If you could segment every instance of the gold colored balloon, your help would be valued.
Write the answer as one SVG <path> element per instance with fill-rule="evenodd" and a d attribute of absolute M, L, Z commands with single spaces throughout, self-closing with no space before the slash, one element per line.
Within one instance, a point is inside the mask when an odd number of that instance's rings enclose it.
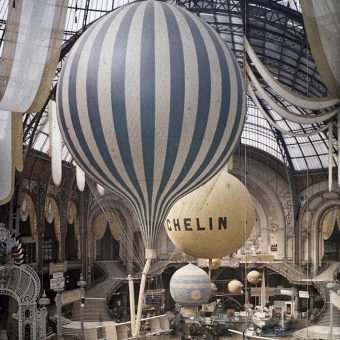
<path fill-rule="evenodd" d="M 170 239 L 178 249 L 184 252 L 188 255 L 200 258 L 214 259 L 229 255 L 235 252 L 243 245 L 250 235 L 256 217 L 254 204 L 250 194 L 244 185 L 236 178 L 223 169 L 215 177 L 199 188 L 185 196 L 175 203 L 168 215 L 165 221 L 165 228 Z"/>
<path fill-rule="evenodd" d="M 219 268 L 220 268 L 221 264 L 221 260 L 217 258 L 218 259 L 212 259 L 209 267 L 211 270 L 215 270 Z M 209 263 L 208 264 L 209 266 Z"/>
<path fill-rule="evenodd" d="M 218 289 L 215 283 L 211 282 L 211 294 L 213 297 L 216 293 Z"/>
<path fill-rule="evenodd" d="M 243 289 L 244 285 L 238 280 L 231 280 L 228 284 L 227 288 L 228 288 L 229 293 L 234 294 L 239 294 L 243 293 Z"/>
<path fill-rule="evenodd" d="M 262 276 L 260 275 L 262 274 L 255 270 L 253 270 L 248 273 L 247 278 L 248 282 L 252 284 L 258 284 L 261 280 Z"/>

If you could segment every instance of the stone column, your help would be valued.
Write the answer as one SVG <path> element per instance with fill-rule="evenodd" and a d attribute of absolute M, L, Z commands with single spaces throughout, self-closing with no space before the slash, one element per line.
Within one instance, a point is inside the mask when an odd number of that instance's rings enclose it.
<path fill-rule="evenodd" d="M 37 260 L 36 258 L 37 266 L 37 272 L 40 273 L 42 272 L 43 265 L 42 250 L 43 238 L 45 230 L 45 205 L 47 190 L 47 186 L 43 184 L 38 184 L 34 191 L 35 195 L 37 214 L 37 222 L 38 240 L 36 246 L 38 250 L 37 253 Z"/>
<path fill-rule="evenodd" d="M 319 227 L 317 226 L 312 225 L 312 229 L 311 236 L 312 240 L 311 245 L 311 252 L 312 266 L 314 275 L 316 275 L 318 271 L 319 265 L 319 242 L 318 238 L 319 234 Z"/>
<path fill-rule="evenodd" d="M 298 265 L 296 266 L 301 266 L 302 261 L 303 253 L 302 236 L 301 238 L 302 231 L 301 230 L 302 226 L 299 222 L 299 220 L 297 220 L 294 225 L 298 227 L 294 229 L 295 242 L 294 243 L 293 254 L 294 264 Z"/>
<path fill-rule="evenodd" d="M 79 205 L 78 210 L 79 218 L 80 238 L 81 256 L 82 270 L 83 276 L 88 284 L 91 280 L 91 275 L 88 275 L 88 258 L 89 254 L 88 243 L 89 242 L 88 237 L 88 220 L 87 222 L 88 215 L 89 193 L 88 187 L 86 187 L 84 191 L 79 193 Z"/>
<path fill-rule="evenodd" d="M 62 189 L 60 195 L 60 202 L 59 206 L 60 214 L 60 223 L 61 241 L 60 239 L 61 244 L 59 248 L 61 252 L 60 257 L 61 262 L 66 260 L 66 246 L 67 226 L 67 217 L 68 197 L 67 193 L 65 189 Z"/>

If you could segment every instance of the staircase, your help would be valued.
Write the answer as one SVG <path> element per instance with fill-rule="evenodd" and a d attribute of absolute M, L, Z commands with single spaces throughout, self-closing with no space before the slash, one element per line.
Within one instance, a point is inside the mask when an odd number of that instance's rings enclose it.
<path fill-rule="evenodd" d="M 307 327 L 300 330 L 296 331 L 293 335 L 295 339 L 329 339 L 329 326 L 322 326 L 312 325 L 314 326 Z M 333 330 L 333 335 L 332 339 L 335 340 L 340 340 L 340 328 L 338 327 L 334 327 Z"/>
<path fill-rule="evenodd" d="M 327 287 L 326 288 L 327 282 L 323 283 L 322 284 L 327 292 L 326 296 L 324 312 L 317 322 L 316 324 L 320 326 L 328 326 L 329 328 L 330 322 L 330 314 L 329 297 L 329 293 Z M 339 327 L 340 330 L 340 309 L 337 309 L 334 305 L 333 307 L 333 326 Z M 337 291 L 338 290 L 340 289 L 340 285 L 337 285 L 333 290 Z"/>
<path fill-rule="evenodd" d="M 324 301 L 324 306 L 319 319 L 316 324 L 306 328 L 299 330 L 294 333 L 294 337 L 298 339 L 328 339 L 329 335 L 330 325 L 330 311 L 329 294 L 329 290 L 326 285 L 331 282 L 335 283 L 334 280 L 334 273 L 337 272 L 340 266 L 340 262 L 335 262 L 330 264 L 330 265 L 325 271 L 313 278 L 313 283 L 317 290 L 318 290 Z M 333 335 L 332 339 L 340 340 L 340 310 L 333 306 Z M 335 284 L 334 291 L 338 291 L 340 288 L 340 284 Z"/>
<path fill-rule="evenodd" d="M 265 266 L 280 274 L 286 278 L 292 284 L 302 284 L 306 285 L 307 284 L 311 286 L 312 282 L 308 277 L 307 272 L 303 269 L 293 264 L 286 262 L 269 262 L 271 263 L 266 263 Z"/>
<path fill-rule="evenodd" d="M 120 286 L 126 276 L 126 274 L 121 270 L 121 261 L 99 261 L 95 263 L 97 263 L 105 272 L 107 276 L 106 280 L 93 287 L 86 291 L 85 298 L 84 321 L 105 321 L 112 320 L 111 316 L 107 307 L 107 303 L 116 289 Z M 72 313 L 72 320 L 80 321 L 80 301 L 74 303 Z"/>
<path fill-rule="evenodd" d="M 335 283 L 334 280 L 334 275 L 338 270 L 340 266 L 340 262 L 331 262 L 329 266 L 320 274 L 313 278 L 313 283 L 316 288 L 319 292 L 322 297 L 324 302 L 324 306 L 318 321 L 317 320 L 317 325 L 324 326 L 328 326 L 330 321 L 329 295 L 329 291 L 326 285 L 331 282 Z M 340 311 L 334 307 L 333 310 L 333 326 L 340 326 Z M 336 284 L 337 285 L 332 289 L 336 291 L 340 289 L 340 285 Z"/>
<path fill-rule="evenodd" d="M 329 262 L 329 264 L 325 270 L 321 273 L 315 277 L 314 276 L 313 281 L 319 281 L 323 282 L 326 281 L 331 282 L 329 281 L 334 281 L 334 274 L 337 273 L 337 272 L 340 267 L 340 262 Z"/>

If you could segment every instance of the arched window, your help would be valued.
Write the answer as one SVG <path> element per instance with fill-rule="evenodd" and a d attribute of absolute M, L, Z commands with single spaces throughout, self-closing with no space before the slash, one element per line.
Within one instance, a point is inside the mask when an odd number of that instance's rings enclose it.
<path fill-rule="evenodd" d="M 19 215 L 20 220 L 19 223 L 19 232 L 22 237 L 22 242 L 25 256 L 24 261 L 26 263 L 32 263 L 36 262 L 38 249 L 36 245 L 38 240 L 37 223 L 37 218 L 35 206 L 32 198 L 27 192 L 23 192 L 21 196 L 20 208 Z"/>

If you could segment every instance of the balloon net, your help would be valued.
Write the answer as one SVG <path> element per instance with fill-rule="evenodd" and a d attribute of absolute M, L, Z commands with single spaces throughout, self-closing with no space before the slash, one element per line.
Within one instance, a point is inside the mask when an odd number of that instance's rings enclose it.
<path fill-rule="evenodd" d="M 141 272 L 144 266 L 144 249 L 143 242 L 138 232 L 138 225 L 126 206 L 122 201 L 122 199 L 115 194 L 106 190 L 100 193 L 95 183 L 91 181 L 87 181 L 93 196 L 98 205 L 100 206 L 105 216 L 107 223 L 107 227 L 109 227 L 113 238 L 119 242 L 120 246 L 119 251 L 119 255 L 128 272 Z"/>
<path fill-rule="evenodd" d="M 105 190 L 92 181 L 87 180 L 93 196 L 96 202 L 101 208 L 104 214 L 111 232 L 112 237 L 120 243 L 119 254 L 122 261 L 125 266 L 128 273 L 136 275 L 140 274 L 143 270 L 145 262 L 145 249 L 138 221 L 129 205 L 129 203 L 114 193 L 106 189 Z M 157 251 L 158 255 L 156 259 L 152 261 L 151 267 L 149 272 L 149 276 L 155 276 L 160 275 L 163 271 L 174 258 L 178 252 L 173 244 L 165 234 L 166 240 L 161 246 L 161 240 L 158 241 Z"/>

